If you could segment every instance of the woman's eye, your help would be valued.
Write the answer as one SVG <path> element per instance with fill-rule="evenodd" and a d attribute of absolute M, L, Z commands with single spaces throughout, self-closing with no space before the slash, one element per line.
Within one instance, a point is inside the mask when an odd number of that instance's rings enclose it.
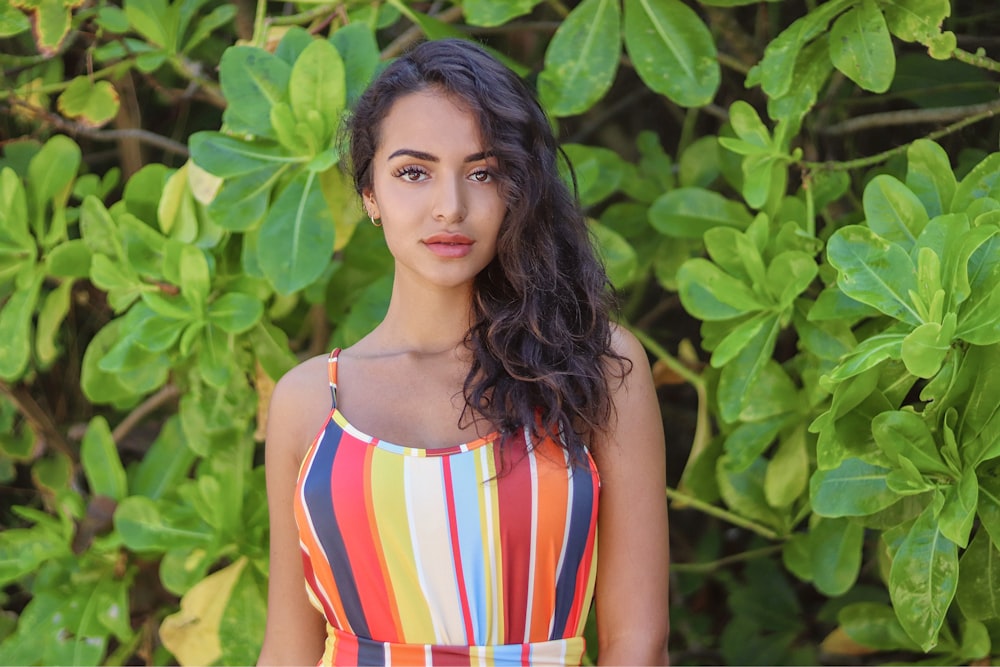
<path fill-rule="evenodd" d="M 484 183 L 489 182 L 492 178 L 490 172 L 484 169 L 485 170 L 478 170 L 472 173 L 471 178 L 477 182 Z"/>
<path fill-rule="evenodd" d="M 405 167 L 399 170 L 396 175 L 405 180 L 411 182 L 419 182 L 426 176 L 426 172 L 421 168 L 410 166 L 412 167 Z"/>

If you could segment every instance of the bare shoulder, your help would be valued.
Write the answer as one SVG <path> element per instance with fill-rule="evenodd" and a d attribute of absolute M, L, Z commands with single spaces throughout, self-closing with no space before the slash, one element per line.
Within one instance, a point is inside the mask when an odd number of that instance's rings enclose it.
<path fill-rule="evenodd" d="M 634 364 L 639 364 L 641 368 L 648 366 L 648 363 L 644 347 L 634 334 L 626 328 L 616 323 L 611 322 L 611 347 L 612 351 L 631 361 Z"/>
<path fill-rule="evenodd" d="M 293 456 L 300 460 L 331 410 L 331 395 L 329 387 L 328 358 L 325 354 L 308 359 L 287 372 L 276 385 L 272 395 L 268 414 L 267 437 L 269 449 L 280 449 L 281 453 Z"/>

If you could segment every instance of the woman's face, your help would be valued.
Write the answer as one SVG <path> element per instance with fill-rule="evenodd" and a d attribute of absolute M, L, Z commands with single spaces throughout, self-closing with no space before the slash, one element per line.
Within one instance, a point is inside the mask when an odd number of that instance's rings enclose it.
<path fill-rule="evenodd" d="M 506 205 L 499 191 L 496 176 L 496 162 L 482 142 L 477 117 L 459 100 L 434 88 L 402 96 L 393 105 L 380 126 L 380 141 L 372 162 L 372 187 L 363 193 L 364 203 L 371 216 L 381 219 L 387 244 L 396 261 L 396 280 L 412 280 L 443 288 L 469 287 L 476 275 L 495 257 L 498 232 L 506 212 Z"/>

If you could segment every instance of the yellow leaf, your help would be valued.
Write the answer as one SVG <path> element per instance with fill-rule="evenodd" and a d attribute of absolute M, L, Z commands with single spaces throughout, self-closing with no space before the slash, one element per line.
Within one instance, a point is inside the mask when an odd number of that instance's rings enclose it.
<path fill-rule="evenodd" d="M 160 637 L 164 645 L 177 659 L 181 666 L 214 664 L 222 655 L 219 633 L 220 623 L 234 587 L 248 560 L 244 556 L 230 565 L 210 575 L 191 588 L 181 599 L 180 611 L 165 618 L 160 627 Z"/>
<path fill-rule="evenodd" d="M 222 185 L 223 179 L 213 175 L 201 168 L 195 163 L 189 160 L 185 166 L 188 168 L 188 184 L 195 199 L 203 205 L 208 205 L 215 197 Z"/>

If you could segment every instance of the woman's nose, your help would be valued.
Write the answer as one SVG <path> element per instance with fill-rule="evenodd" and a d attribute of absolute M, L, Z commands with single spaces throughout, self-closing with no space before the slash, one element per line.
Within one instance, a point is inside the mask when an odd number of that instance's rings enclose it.
<path fill-rule="evenodd" d="M 438 178 L 433 213 L 436 220 L 448 223 L 463 221 L 467 212 L 464 188 L 459 176 L 454 178 Z"/>

